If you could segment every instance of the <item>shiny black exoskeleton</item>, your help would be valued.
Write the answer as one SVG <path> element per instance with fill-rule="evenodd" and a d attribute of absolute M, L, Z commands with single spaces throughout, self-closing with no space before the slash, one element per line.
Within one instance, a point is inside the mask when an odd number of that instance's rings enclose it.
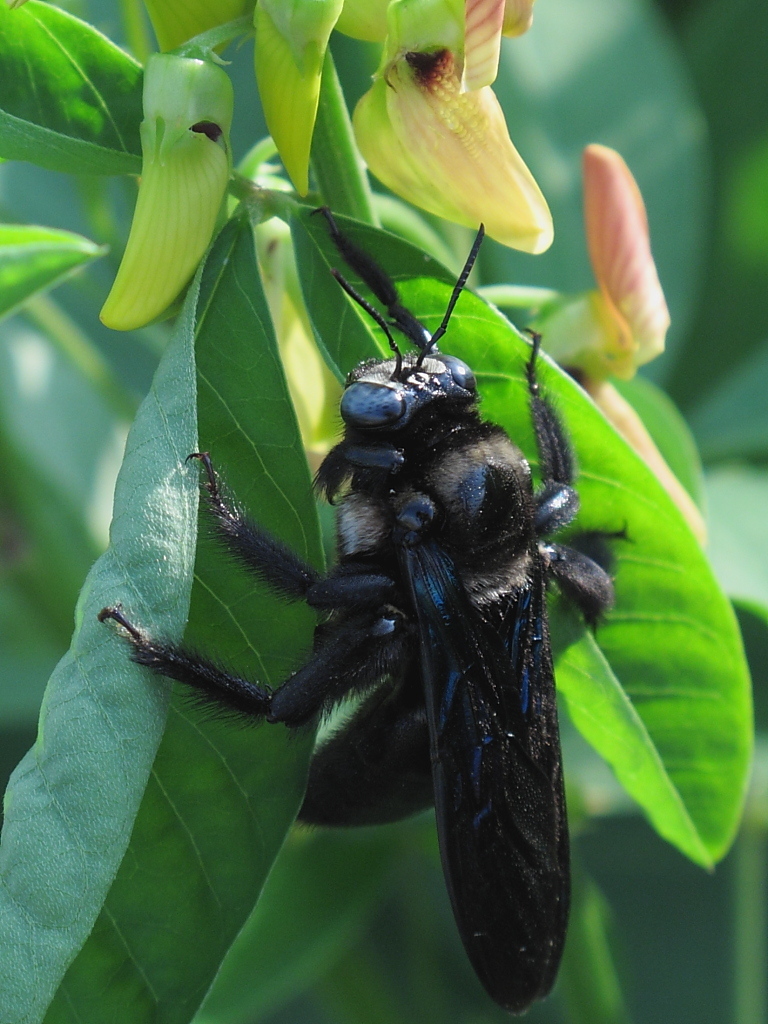
<path fill-rule="evenodd" d="M 209 506 L 223 540 L 244 566 L 285 598 L 303 598 L 322 615 L 309 661 L 276 689 L 235 676 L 179 646 L 151 639 L 131 624 L 118 605 L 100 614 L 123 625 L 135 662 L 188 685 L 207 702 L 253 718 L 301 727 L 350 694 L 363 695 L 355 714 L 315 752 L 300 818 L 319 825 L 358 825 L 393 821 L 435 804 L 443 867 L 456 921 L 469 958 L 491 997 L 511 1011 L 520 1012 L 552 988 L 563 948 L 569 904 L 568 837 L 546 602 L 547 582 L 554 579 L 593 625 L 614 600 L 611 578 L 591 557 L 546 539 L 573 520 L 578 508 L 572 455 L 556 413 L 540 394 L 536 377 L 537 337 L 527 367 L 531 412 L 539 448 L 542 482 L 535 492 L 528 462 L 502 429 L 480 420 L 475 379 L 469 366 L 437 349 L 480 244 L 481 231 L 438 331 L 432 337 L 401 303 L 391 279 L 341 232 L 328 211 L 324 211 L 339 252 L 387 309 L 388 321 L 336 273 L 338 281 L 386 330 L 394 357 L 359 365 L 349 377 L 341 404 L 345 435 L 323 462 L 316 481 L 320 492 L 337 504 L 338 564 L 324 577 L 246 517 L 222 491 L 207 454 L 195 454 L 205 465 Z M 395 325 L 417 348 L 403 356 L 390 332 Z"/>

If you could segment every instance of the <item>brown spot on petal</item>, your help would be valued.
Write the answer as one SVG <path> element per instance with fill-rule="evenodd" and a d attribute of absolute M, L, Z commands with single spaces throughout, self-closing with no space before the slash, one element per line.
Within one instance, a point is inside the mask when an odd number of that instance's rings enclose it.
<path fill-rule="evenodd" d="M 190 130 L 196 133 L 203 134 L 213 142 L 217 143 L 222 136 L 223 132 L 221 126 L 213 122 L 205 121 L 201 121 L 191 126 Z"/>
<path fill-rule="evenodd" d="M 438 51 L 426 52 L 412 51 L 405 54 L 405 60 L 414 71 L 418 84 L 427 89 L 439 82 L 446 74 L 452 70 L 453 60 L 451 52 L 446 48 Z"/>

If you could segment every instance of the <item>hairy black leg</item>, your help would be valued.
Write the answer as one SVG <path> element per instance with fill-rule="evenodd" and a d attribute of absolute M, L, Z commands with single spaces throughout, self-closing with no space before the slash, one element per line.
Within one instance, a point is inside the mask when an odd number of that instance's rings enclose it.
<path fill-rule="evenodd" d="M 316 211 L 324 216 L 328 224 L 331 237 L 340 255 L 348 265 L 362 280 L 385 307 L 395 326 L 418 348 L 423 348 L 430 340 L 429 334 L 412 313 L 401 303 L 397 289 L 391 278 L 376 262 L 370 255 L 359 247 L 340 230 L 329 208 L 321 207 Z"/>
<path fill-rule="evenodd" d="M 308 823 L 327 826 L 353 826 L 377 824 L 403 819 L 430 806 L 434 803 L 427 722 L 417 658 L 411 658 L 405 677 L 395 686 L 382 686 L 366 699 L 347 723 L 316 751 L 311 764 L 306 794 L 298 818 Z"/>
<path fill-rule="evenodd" d="M 360 573 L 353 575 L 336 570 L 323 577 L 274 537 L 256 525 L 233 504 L 223 497 L 208 453 L 195 453 L 188 457 L 199 459 L 206 469 L 208 502 L 220 533 L 229 548 L 242 564 L 280 595 L 293 599 L 305 599 L 310 606 L 319 610 L 328 610 L 355 607 L 375 608 L 392 598 L 396 586 L 389 577 L 376 573 Z"/>
<path fill-rule="evenodd" d="M 218 479 L 208 452 L 189 454 L 188 459 L 199 460 L 203 465 L 207 477 L 206 488 L 208 505 L 221 537 L 233 555 L 248 569 L 277 593 L 294 600 L 304 598 L 309 588 L 321 579 L 321 575 L 284 544 L 250 520 L 235 504 L 222 495 Z"/>
<path fill-rule="evenodd" d="M 396 586 L 391 577 L 378 573 L 346 573 L 344 563 L 309 589 L 306 598 L 309 605 L 317 610 L 350 609 L 374 609 L 395 598 Z"/>
<path fill-rule="evenodd" d="M 610 542 L 620 540 L 628 541 L 629 539 L 625 528 L 619 531 L 582 531 L 571 536 L 568 541 L 569 547 L 577 550 L 594 561 L 608 574 L 614 574 L 615 556 L 613 547 Z"/>
<path fill-rule="evenodd" d="M 575 474 L 573 454 L 558 416 L 548 401 L 541 396 L 539 384 L 536 375 L 536 363 L 541 345 L 541 335 L 532 332 L 533 344 L 532 353 L 526 369 L 530 399 L 531 413 L 535 431 L 541 466 L 541 475 L 544 486 L 551 484 L 570 485 L 573 481 Z"/>
<path fill-rule="evenodd" d="M 175 680 L 191 687 L 201 702 L 205 704 L 256 719 L 261 719 L 268 716 L 272 694 L 269 688 L 251 682 L 226 671 L 194 652 L 178 645 L 154 640 L 146 636 L 128 621 L 119 606 L 103 608 L 98 617 L 101 622 L 112 619 L 124 629 L 131 646 L 131 657 L 133 661 L 164 677 Z"/>
<path fill-rule="evenodd" d="M 390 474 L 397 473 L 405 463 L 403 450 L 388 443 L 364 445 L 343 441 L 332 448 L 319 467 L 315 480 L 315 488 L 331 505 L 345 480 L 355 472 L 361 470 L 371 470 L 379 474 Z"/>
<path fill-rule="evenodd" d="M 99 614 L 100 621 L 115 620 L 126 632 L 126 639 L 131 643 L 131 659 L 157 674 L 180 682 L 192 688 L 199 701 L 215 709 L 232 711 L 248 717 L 297 726 L 310 722 L 324 708 L 341 699 L 348 693 L 368 688 L 395 670 L 405 655 L 411 639 L 401 614 L 356 616 L 341 623 L 320 627 L 316 632 L 317 643 L 308 662 L 275 690 L 230 673 L 195 652 L 180 645 L 154 640 L 146 636 L 124 616 L 120 606 L 103 609 Z"/>
<path fill-rule="evenodd" d="M 351 616 L 340 621 L 318 626 L 314 650 L 310 660 L 279 687 L 273 696 L 268 720 L 283 722 L 288 725 L 298 725 L 311 720 L 318 711 L 330 707 L 348 694 L 369 689 L 385 677 L 396 673 L 412 642 L 411 630 L 401 613 L 393 609 L 387 612 Z"/>
<path fill-rule="evenodd" d="M 613 606 L 615 598 L 613 581 L 608 573 L 595 561 L 587 555 L 573 548 L 557 544 L 540 545 L 540 551 L 548 567 L 548 575 L 555 580 L 564 594 L 578 606 L 588 624 L 594 628 L 602 615 Z"/>
<path fill-rule="evenodd" d="M 544 486 L 536 495 L 536 509 L 534 523 L 536 535 L 540 537 L 548 536 L 572 522 L 579 509 L 579 500 L 578 495 L 574 488 L 553 481 Z"/>

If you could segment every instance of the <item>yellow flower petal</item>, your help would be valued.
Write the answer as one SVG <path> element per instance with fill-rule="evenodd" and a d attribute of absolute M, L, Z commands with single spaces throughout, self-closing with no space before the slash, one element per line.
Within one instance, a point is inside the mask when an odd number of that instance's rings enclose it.
<path fill-rule="evenodd" d="M 253 0 L 145 0 L 145 4 L 161 50 L 166 51 L 174 49 L 182 43 L 203 32 L 241 16 L 249 11 L 253 5 Z"/>
<path fill-rule="evenodd" d="M 188 281 L 210 242 L 229 178 L 231 161 L 228 138 L 232 115 L 233 95 L 230 80 L 221 68 L 206 62 L 157 53 L 147 63 L 144 87 L 144 120 L 141 126 L 143 161 L 138 199 L 124 256 L 114 283 L 100 314 L 104 324 L 116 330 L 132 330 L 157 318 L 173 302 Z"/>
<path fill-rule="evenodd" d="M 476 228 L 482 221 L 489 235 L 504 244 L 533 253 L 543 252 L 552 243 L 553 231 L 550 212 L 537 184 L 511 142 L 499 103 L 489 87 L 462 93 L 453 55 L 448 49 L 431 53 L 407 53 L 404 58 L 393 63 L 388 71 L 359 102 L 353 120 L 359 147 L 372 172 L 390 189 L 416 205 L 449 220 Z"/>
<path fill-rule="evenodd" d="M 383 42 L 387 34 L 387 10 L 390 0 L 345 0 L 343 8 L 336 25 L 336 29 L 344 34 L 356 39 L 372 42 Z"/>
<path fill-rule="evenodd" d="M 535 321 L 532 326 L 543 334 L 547 351 L 561 365 L 583 371 L 596 379 L 614 376 L 629 380 L 636 371 L 636 355 L 634 342 L 625 324 L 616 318 L 614 310 L 599 291 L 594 290 L 567 300 Z"/>
<path fill-rule="evenodd" d="M 287 172 L 300 195 L 307 194 L 310 149 L 317 111 L 323 62 L 330 33 L 341 9 L 341 0 L 303 0 L 284 8 L 277 20 L 273 17 L 274 0 L 259 0 L 255 12 L 254 22 L 256 31 L 255 68 L 258 86 L 267 125 Z"/>
<path fill-rule="evenodd" d="M 583 161 L 586 232 L 591 261 L 598 285 L 621 330 L 626 331 L 632 340 L 635 367 L 648 362 L 664 350 L 665 335 L 671 320 L 651 252 L 647 218 L 641 194 L 629 169 L 619 154 L 606 146 L 592 145 L 585 149 Z"/>
<path fill-rule="evenodd" d="M 502 34 L 509 37 L 522 35 L 530 28 L 533 20 L 533 10 L 534 0 L 506 0 L 504 13 Z"/>
<path fill-rule="evenodd" d="M 104 325 L 117 330 L 132 330 L 155 320 L 174 300 L 192 276 L 211 239 L 229 175 L 227 154 L 203 135 L 197 135 L 162 164 L 154 161 L 144 166 L 132 227 L 118 274 L 100 315 Z"/>
<path fill-rule="evenodd" d="M 465 11 L 465 36 L 463 88 L 470 91 L 492 84 L 497 75 L 505 6 L 504 0 L 466 0 Z"/>

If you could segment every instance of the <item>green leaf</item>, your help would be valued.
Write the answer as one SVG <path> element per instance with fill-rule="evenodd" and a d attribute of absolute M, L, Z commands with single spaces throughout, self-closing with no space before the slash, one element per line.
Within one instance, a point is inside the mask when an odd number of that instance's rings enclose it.
<path fill-rule="evenodd" d="M 669 467 L 697 504 L 702 508 L 704 487 L 701 461 L 690 430 L 682 416 L 668 397 L 654 384 L 641 376 L 637 376 L 629 381 L 612 380 L 613 384 L 619 392 L 634 408 Z"/>
<path fill-rule="evenodd" d="M 4 4 L 0 5 L 0 157 L 28 161 L 53 170 L 87 174 L 139 173 L 141 165 L 139 126 L 142 119 L 142 70 L 140 65 L 92 26 L 47 3 L 30 0 L 21 9 L 11 10 Z"/>
<path fill-rule="evenodd" d="M 565 698 L 569 715 L 574 725 L 611 766 L 624 789 L 642 805 L 657 833 L 676 845 L 694 861 L 705 866 L 711 866 L 712 860 L 638 712 L 616 677 L 592 634 L 588 632 L 573 610 L 558 605 L 551 617 L 558 688 Z"/>
<path fill-rule="evenodd" d="M 6 316 L 32 295 L 55 286 L 77 269 L 105 252 L 103 248 L 78 235 L 69 232 L 26 225 L 0 225 L 0 317 Z"/>
<path fill-rule="evenodd" d="M 312 739 L 311 732 L 293 733 L 279 725 L 245 728 L 225 716 L 217 719 L 191 705 L 185 693 L 178 692 L 126 856 L 91 936 L 70 969 L 45 1021 L 49 1024 L 81 1019 L 93 1024 L 121 1019 L 158 1024 L 189 1021 L 202 1001 L 225 954 L 250 913 L 301 800 Z M 318 565 L 322 558 L 311 484 L 257 269 L 250 225 L 237 219 L 226 226 L 211 249 L 203 272 L 196 318 L 199 437 L 237 501 L 263 525 Z M 250 678 L 275 685 L 296 667 L 310 648 L 315 616 L 304 606 L 286 606 L 228 558 L 205 524 L 198 547 L 187 640 Z M 186 475 L 196 481 L 199 465 L 191 462 Z M 163 636 L 160 626 L 141 621 L 154 635 Z M 157 574 L 165 569 L 153 563 L 148 570 Z"/>
<path fill-rule="evenodd" d="M 743 801 L 751 750 L 751 710 L 748 673 L 735 618 L 699 546 L 670 498 L 644 463 L 614 431 L 574 381 L 543 357 L 538 368 L 542 384 L 562 414 L 580 462 L 578 485 L 582 508 L 574 530 L 626 531 L 627 539 L 615 541 L 617 603 L 597 632 L 598 644 L 638 718 L 624 718 L 624 730 L 635 721 L 634 741 L 630 748 L 613 743 L 606 731 L 598 749 L 620 777 L 637 779 L 632 793 L 647 813 L 665 819 L 665 837 L 703 864 L 723 856 L 733 838 Z M 503 426 L 535 467 L 537 462 L 524 369 L 531 349 L 501 316 L 468 292 L 461 297 L 442 348 L 466 360 L 479 379 L 483 416 Z M 451 289 L 442 271 L 439 281 L 407 275 L 416 267 L 434 266 L 407 244 L 375 230 L 341 218 L 340 223 L 358 245 L 375 255 L 398 282 L 403 301 L 431 331 L 441 322 Z M 371 339 L 366 350 L 357 333 L 352 344 L 342 337 L 346 324 L 356 323 L 348 297 L 328 286 L 322 297 L 324 316 L 313 319 L 315 330 L 329 332 L 323 339 L 325 350 L 339 354 L 339 371 L 346 373 L 361 355 L 374 355 L 376 347 Z M 637 747 L 644 745 L 647 764 L 655 759 L 668 776 L 670 800 L 677 793 L 685 814 L 656 809 L 661 789 L 659 772 L 636 775 Z M 318 257 L 303 284 L 307 301 L 321 290 Z M 318 232 L 312 235 L 329 266 L 340 262 L 329 240 Z M 579 679 L 571 678 L 568 685 L 575 694 Z"/>
<path fill-rule="evenodd" d="M 118 480 L 110 547 L 89 573 L 78 607 L 72 647 L 53 674 L 44 698 L 38 741 L 14 772 L 6 795 L 4 828 L 0 853 L 0 987 L 3 993 L 3 1017 L 10 1024 L 39 1022 L 69 963 L 87 938 L 127 846 L 165 721 L 171 687 L 160 684 L 127 660 L 124 640 L 96 620 L 99 609 L 122 598 L 134 609 L 137 620 L 169 636 L 178 635 L 186 618 L 192 578 L 197 488 L 182 460 L 196 440 L 191 328 L 194 294 L 129 435 L 124 465 Z"/>
<path fill-rule="evenodd" d="M 273 869 L 258 904 L 226 958 L 194 1024 L 246 1024 L 266 1016 L 316 982 L 354 940 L 374 904 L 380 899 L 394 864 L 402 829 L 370 829 L 299 831 L 290 836 Z"/>

